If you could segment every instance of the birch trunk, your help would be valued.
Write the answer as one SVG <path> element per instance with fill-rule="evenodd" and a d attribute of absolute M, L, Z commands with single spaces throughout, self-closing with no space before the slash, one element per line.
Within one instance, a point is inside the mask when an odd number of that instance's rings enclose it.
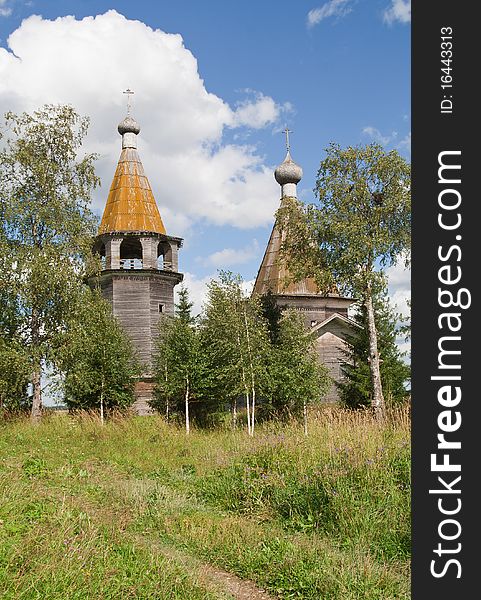
<path fill-rule="evenodd" d="M 245 392 L 246 400 L 247 418 L 248 434 L 250 435 L 251 431 L 250 410 L 250 398 L 246 381 L 246 378 L 244 366 L 244 360 L 239 332 L 237 330 L 237 339 L 239 348 L 239 352 L 241 360 L 241 366 L 242 364 L 241 370 L 242 380 Z"/>
<path fill-rule="evenodd" d="M 42 414 L 41 382 L 41 370 L 40 361 L 36 362 L 32 375 L 32 379 L 33 395 L 31 413 L 31 419 L 32 423 L 37 423 L 40 421 Z"/>
<path fill-rule="evenodd" d="M 249 429 L 250 436 L 254 436 L 255 407 L 255 381 L 250 340 L 249 329 L 245 304 L 244 305 L 244 321 L 246 334 L 247 348 L 248 353 L 250 370 L 251 380 L 252 404 L 251 421 Z M 248 414 L 248 421 L 249 419 L 249 412 Z"/>
<path fill-rule="evenodd" d="M 305 401 L 303 403 L 303 413 L 304 431 L 304 435 L 307 436 L 308 434 L 308 423 L 307 416 L 308 418 L 307 409 L 307 405 Z"/>
<path fill-rule="evenodd" d="M 169 398 L 167 394 L 166 399 L 166 418 L 167 424 L 169 421 L 169 413 L 170 411 Z M 165 380 L 166 384 L 166 389 L 167 387 L 167 381 L 168 377 L 167 366 L 165 366 L 164 371 Z"/>
<path fill-rule="evenodd" d="M 251 421 L 251 436 L 255 435 L 254 434 L 255 416 L 255 400 L 256 398 L 255 389 L 253 386 L 252 393 L 252 402 Z"/>
<path fill-rule="evenodd" d="M 101 424 L 103 427 L 104 423 L 104 383 L 102 380 L 100 399 L 100 416 Z"/>
<path fill-rule="evenodd" d="M 187 377 L 186 381 L 185 402 L 185 418 L 186 434 L 188 435 L 190 432 L 189 410 L 189 380 Z"/>
<path fill-rule="evenodd" d="M 36 423 L 41 419 L 42 413 L 41 381 L 41 360 L 39 357 L 34 359 L 32 378 L 31 382 L 33 394 L 31 412 L 31 419 L 32 423 Z M 31 319 L 31 330 L 32 346 L 35 353 L 39 347 L 40 339 L 40 328 L 37 310 L 33 308 Z"/>
<path fill-rule="evenodd" d="M 377 339 L 377 332 L 375 323 L 374 310 L 372 296 L 369 288 L 365 300 L 368 328 L 369 350 L 369 364 L 371 381 L 373 393 L 372 400 L 372 407 L 374 415 L 378 419 L 383 419 L 385 414 L 385 404 L 382 387 L 380 372 L 380 360 Z"/>

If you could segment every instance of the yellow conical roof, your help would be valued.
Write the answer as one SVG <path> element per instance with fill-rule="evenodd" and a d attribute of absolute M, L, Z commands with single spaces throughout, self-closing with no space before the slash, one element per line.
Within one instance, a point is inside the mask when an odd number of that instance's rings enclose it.
<path fill-rule="evenodd" d="M 140 231 L 167 234 L 148 180 L 146 176 L 136 147 L 135 138 L 139 130 L 122 128 L 123 122 L 119 126 L 119 131 L 122 135 L 123 141 L 123 147 L 113 179 L 99 229 L 99 235 L 114 232 L 136 232 Z"/>

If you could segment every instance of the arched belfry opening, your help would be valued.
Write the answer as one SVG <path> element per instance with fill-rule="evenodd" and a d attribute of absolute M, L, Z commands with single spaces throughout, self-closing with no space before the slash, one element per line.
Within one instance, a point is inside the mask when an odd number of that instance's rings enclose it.
<path fill-rule="evenodd" d="M 160 241 L 157 247 L 157 269 L 171 271 L 173 270 L 174 262 L 173 263 L 174 254 L 172 245 L 167 241 Z"/>
<path fill-rule="evenodd" d="M 104 297 L 111 302 L 113 312 L 131 339 L 144 371 L 135 386 L 136 400 L 133 408 L 140 414 L 151 412 L 149 402 L 153 394 L 152 362 L 158 330 L 158 322 L 162 314 L 174 315 L 174 288 L 184 277 L 178 270 L 178 250 L 182 244 L 182 239 L 167 234 L 137 150 L 137 138 L 141 128 L 129 113 L 117 128 L 122 137 L 122 149 L 109 193 L 93 250 L 101 256 L 101 274 L 90 284 L 99 286 Z"/>
<path fill-rule="evenodd" d="M 105 244 L 101 242 L 94 250 L 98 255 L 100 259 L 101 265 L 101 269 L 104 270 L 106 266 L 106 249 Z"/>
<path fill-rule="evenodd" d="M 139 239 L 134 237 L 125 237 L 120 244 L 120 269 L 143 269 L 143 252 L 142 245 Z"/>

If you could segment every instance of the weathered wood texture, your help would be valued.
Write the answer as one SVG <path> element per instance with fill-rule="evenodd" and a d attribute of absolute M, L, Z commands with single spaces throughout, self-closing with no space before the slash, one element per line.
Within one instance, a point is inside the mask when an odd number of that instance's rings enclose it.
<path fill-rule="evenodd" d="M 347 348 L 346 342 L 340 337 L 329 331 L 328 331 L 315 340 L 315 345 L 319 358 L 320 362 L 326 366 L 332 379 L 336 382 L 342 381 L 343 377 L 341 368 L 341 364 L 346 361 L 346 357 L 345 352 Z M 322 400 L 327 403 L 339 403 L 339 392 L 334 382 L 327 394 Z"/>
<path fill-rule="evenodd" d="M 334 295 L 330 296 L 312 295 L 292 295 L 281 294 L 274 295 L 277 305 L 282 309 L 290 308 L 299 311 L 302 315 L 306 325 L 309 329 L 315 325 L 321 323 L 334 314 L 338 314 L 347 317 L 349 307 L 352 303 L 352 299 Z"/>
<path fill-rule="evenodd" d="M 136 400 L 130 409 L 136 414 L 142 416 L 146 416 L 154 414 L 156 412 L 150 407 L 150 402 L 153 397 L 154 389 L 154 383 L 150 378 L 146 378 L 137 382 L 136 381 L 134 392 Z"/>
<path fill-rule="evenodd" d="M 112 302 L 113 312 L 120 322 L 132 341 L 146 373 L 150 372 L 159 317 L 163 314 L 174 315 L 174 286 L 182 280 L 182 274 L 167 271 L 145 270 L 118 270 L 102 271 L 100 283 L 103 296 Z"/>

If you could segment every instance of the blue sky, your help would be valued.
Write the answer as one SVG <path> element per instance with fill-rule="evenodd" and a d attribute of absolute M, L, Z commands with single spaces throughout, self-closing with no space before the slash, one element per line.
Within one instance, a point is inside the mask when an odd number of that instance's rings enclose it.
<path fill-rule="evenodd" d="M 0 112 L 31 110 L 44 103 L 69 102 L 92 119 L 86 150 L 98 152 L 102 188 L 93 200 L 97 211 L 101 212 L 120 151 L 120 137 L 115 129 L 125 113 L 124 88 L 135 89 L 132 112 L 141 124 L 139 151 L 169 234 L 185 237 L 179 265 L 198 305 L 208 280 L 219 267 L 238 272 L 248 281 L 255 278 L 271 228 L 280 193 L 271 171 L 285 158 L 283 127 L 290 126 L 292 157 L 303 167 L 304 177 L 297 189 L 302 200 L 311 201 L 317 167 L 330 140 L 345 146 L 378 140 L 389 149 L 396 148 L 410 160 L 410 4 L 409 0 L 252 1 L 185 0 L 169 1 L 45 1 L 0 0 Z M 392 292 L 401 302 L 408 293 L 409 277 L 398 268 L 392 272 Z"/>

